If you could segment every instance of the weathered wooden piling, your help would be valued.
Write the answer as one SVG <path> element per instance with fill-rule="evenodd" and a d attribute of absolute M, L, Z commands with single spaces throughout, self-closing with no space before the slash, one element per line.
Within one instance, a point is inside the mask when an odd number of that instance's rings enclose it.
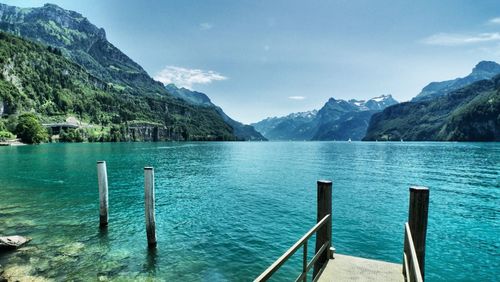
<path fill-rule="evenodd" d="M 156 239 L 155 224 L 155 202 L 154 179 L 154 169 L 151 167 L 145 167 L 144 170 L 145 208 L 145 213 L 146 229 L 148 244 L 149 247 L 155 247 L 157 243 Z"/>
<path fill-rule="evenodd" d="M 429 195 L 429 189 L 426 187 L 411 186 L 409 190 L 410 191 L 409 208 L 408 222 L 413 240 L 414 245 L 417 258 L 420 268 L 421 275 L 424 280 L 425 278 L 424 274 L 425 260 L 425 254 L 426 236 L 428 217 Z"/>
<path fill-rule="evenodd" d="M 105 161 L 98 161 L 97 163 L 98 179 L 99 193 L 100 207 L 100 227 L 104 227 L 108 225 L 108 187 L 107 170 Z"/>
<path fill-rule="evenodd" d="M 317 232 L 316 239 L 315 253 L 318 253 L 323 245 L 327 243 L 326 250 L 323 252 L 314 265 L 313 276 L 315 278 L 321 269 L 328 261 L 332 255 L 331 249 L 330 251 L 332 236 L 332 216 L 330 216 L 326 224 Z M 331 215 L 332 211 L 332 181 L 326 180 L 318 180 L 317 183 L 317 222 L 320 222 L 326 215 Z"/>

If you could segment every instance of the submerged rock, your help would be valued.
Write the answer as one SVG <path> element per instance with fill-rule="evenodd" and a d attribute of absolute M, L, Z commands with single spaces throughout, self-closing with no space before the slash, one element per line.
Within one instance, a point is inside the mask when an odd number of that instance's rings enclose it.
<path fill-rule="evenodd" d="M 73 243 L 63 246 L 64 247 L 60 248 L 60 252 L 64 255 L 72 257 L 76 257 L 80 255 L 83 250 L 85 246 L 84 244 L 80 242 L 75 242 L 77 243 Z"/>
<path fill-rule="evenodd" d="M 51 280 L 41 276 L 37 276 L 33 275 L 33 269 L 31 266 L 27 265 L 12 265 L 6 267 L 4 273 L 2 274 L 4 279 L 8 281 L 21 281 L 40 282 L 53 281 Z"/>
<path fill-rule="evenodd" d="M 0 237 L 0 250 L 5 249 L 14 249 L 19 247 L 25 244 L 30 241 L 31 241 L 31 238 L 15 235 L 17 236 L 12 236 Z"/>
<path fill-rule="evenodd" d="M 47 272 L 50 268 L 50 266 L 48 260 L 40 258 L 41 257 L 33 257 L 29 259 L 29 264 L 34 266 L 34 270 L 35 270 L 37 274 L 43 273 Z"/>

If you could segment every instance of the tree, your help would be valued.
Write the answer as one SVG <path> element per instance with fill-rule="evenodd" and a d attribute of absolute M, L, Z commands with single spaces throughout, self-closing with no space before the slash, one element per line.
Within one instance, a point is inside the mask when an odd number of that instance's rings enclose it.
<path fill-rule="evenodd" d="M 48 137 L 47 130 L 43 127 L 38 119 L 34 114 L 30 113 L 26 113 L 21 115 L 20 115 L 18 119 L 18 123 L 16 127 L 16 135 L 20 138 L 22 142 L 30 144 L 37 144 L 46 141 Z"/>
<path fill-rule="evenodd" d="M 1 131 L 0 129 L 0 142 L 6 141 L 15 137 L 13 134 L 7 131 Z"/>

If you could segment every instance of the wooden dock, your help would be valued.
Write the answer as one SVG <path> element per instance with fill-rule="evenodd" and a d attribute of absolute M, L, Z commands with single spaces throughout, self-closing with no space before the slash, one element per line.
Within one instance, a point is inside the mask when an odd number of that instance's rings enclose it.
<path fill-rule="evenodd" d="M 302 269 L 295 281 L 307 282 L 308 272 L 313 268 L 312 281 L 399 281 L 424 282 L 425 250 L 429 197 L 429 189 L 425 187 L 410 187 L 408 222 L 404 223 L 404 247 L 402 251 L 403 264 L 399 264 L 338 254 L 335 255 L 335 249 L 332 242 L 332 181 L 318 180 L 317 185 L 317 223 L 280 257 L 255 279 L 254 282 L 266 281 L 302 247 Z M 316 233 L 315 253 L 309 261 L 308 252 L 308 241 Z"/>
<path fill-rule="evenodd" d="M 375 282 L 379 281 L 384 282 L 400 282 L 405 281 L 402 271 L 402 265 L 400 264 L 393 263 L 344 255 L 339 254 L 335 254 L 334 258 L 328 261 L 323 271 L 320 275 L 317 281 L 321 282 L 344 281 L 371 281 Z"/>

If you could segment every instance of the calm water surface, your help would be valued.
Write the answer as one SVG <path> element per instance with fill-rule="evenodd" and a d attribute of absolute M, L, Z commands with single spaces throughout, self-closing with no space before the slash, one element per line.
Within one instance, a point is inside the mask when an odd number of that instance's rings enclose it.
<path fill-rule="evenodd" d="M 429 224 L 427 240 L 426 277 L 428 281 L 498 281 L 500 272 L 500 144 L 460 143 L 433 143 L 247 142 L 243 143 L 133 143 L 111 144 L 57 144 L 17 147 L 0 147 L 0 235 L 27 235 L 34 240 L 19 251 L 0 255 L 0 263 L 6 272 L 57 280 L 85 281 L 98 279 L 180 281 L 251 281 L 315 224 L 316 179 L 333 179 L 333 243 L 340 253 L 401 263 L 403 243 L 403 225 L 407 218 L 409 185 L 430 186 Z M 144 223 L 143 166 L 154 166 L 156 179 L 156 211 L 158 246 L 156 252 L 148 251 Z M 96 160 L 106 160 L 108 168 L 110 209 L 110 222 L 107 230 L 99 231 L 98 196 L 96 169 Z M 301 256 L 300 252 L 273 277 L 277 281 L 287 281 L 300 274 Z"/>

